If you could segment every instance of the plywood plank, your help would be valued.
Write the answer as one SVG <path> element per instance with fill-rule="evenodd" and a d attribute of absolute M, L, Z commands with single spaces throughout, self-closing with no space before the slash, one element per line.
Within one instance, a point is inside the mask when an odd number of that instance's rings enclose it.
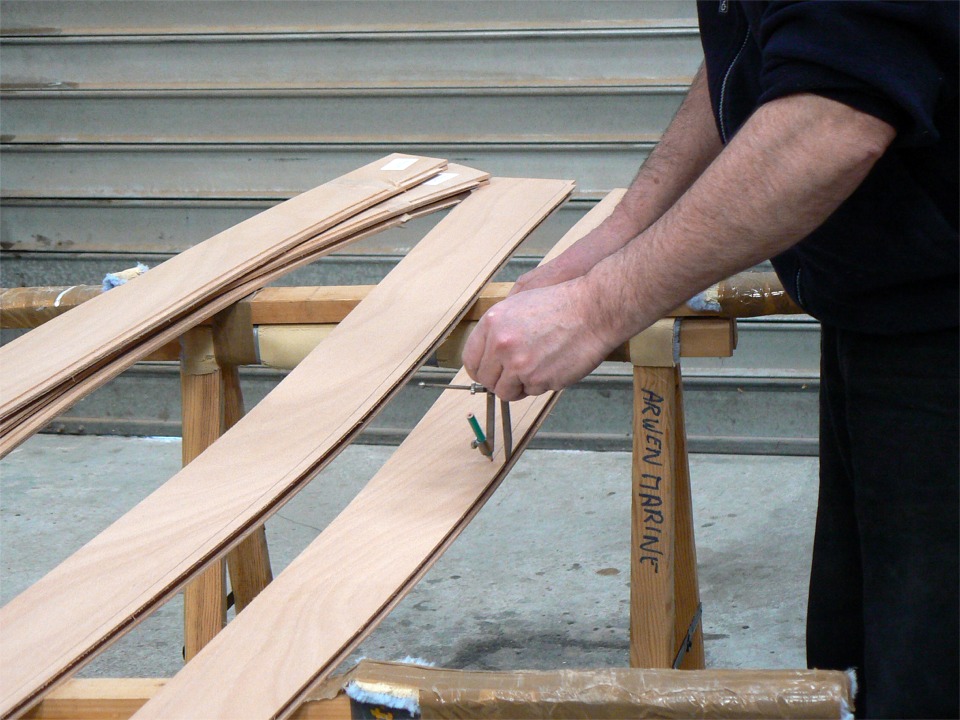
<path fill-rule="evenodd" d="M 136 279 L 77 307 L 66 320 L 57 319 L 0 348 L 0 364 L 4 369 L 4 381 L 0 388 L 0 418 L 7 418 L 39 396 L 109 355 L 118 346 L 132 341 L 185 309 L 201 303 L 210 293 L 240 277 L 299 242 L 329 228 L 371 206 L 425 180 L 444 167 L 446 161 L 408 156 L 390 156 L 347 174 L 267 210 L 187 250 Z"/>
<path fill-rule="evenodd" d="M 522 239 L 572 192 L 572 182 L 549 180 L 496 179 L 467 198 L 429 233 L 323 344 L 225 435 L 182 471 L 0 611 L 0 664 L 3 668 L 0 714 L 22 713 L 55 683 L 67 677 L 179 589 L 184 582 L 220 556 L 291 497 L 343 448 L 420 366 Z M 429 289 L 430 302 L 423 302 L 421 294 Z M 371 339 L 376 339 L 377 353 L 370 352 Z"/>
<path fill-rule="evenodd" d="M 0 422 L 0 458 L 7 454 L 20 443 L 87 394 L 101 386 L 138 360 L 143 359 L 186 330 L 275 279 L 334 250 L 412 217 L 448 207 L 463 196 L 463 192 L 476 187 L 490 176 L 486 173 L 461 166 L 450 166 L 439 184 L 433 180 L 413 188 L 370 209 L 303 243 L 295 249 L 272 261 L 221 289 L 218 295 L 177 319 L 168 318 L 160 330 L 145 334 L 133 347 L 128 346 L 73 376 L 65 383 L 49 390 L 30 404 Z"/>
<path fill-rule="evenodd" d="M 300 255 L 288 264 L 275 264 L 267 271 L 241 281 L 224 290 L 215 298 L 177 320 L 166 323 L 162 329 L 139 340 L 137 344 L 102 362 L 83 375 L 70 379 L 69 383 L 47 394 L 36 402 L 0 424 L 0 459 L 82 398 L 102 386 L 139 360 L 144 359 L 176 339 L 183 333 L 237 302 L 256 290 L 291 271 L 351 242 L 362 239 L 393 224 L 402 222 L 402 218 L 395 217 L 361 232 L 352 234 L 333 244 L 315 248 L 307 255 Z M 449 207 L 463 197 L 459 196 L 405 212 L 403 217 L 411 217 Z"/>
<path fill-rule="evenodd" d="M 490 177 L 487 173 L 461 166 L 452 166 L 440 176 L 377 205 L 369 209 L 302 243 L 222 288 L 220 294 L 241 285 L 251 292 L 293 270 L 371 234 L 404 222 L 408 219 L 449 207 L 466 192 Z M 6 434 L 10 429 L 63 390 L 51 389 L 32 406 L 24 407 L 18 415 L 9 416 L 0 423 L 0 434 Z M 70 391 L 88 375 L 113 362 L 114 358 L 106 356 L 86 371 L 73 374 L 63 387 Z M 194 310 L 187 317 L 209 318 L 212 313 L 204 309 L 213 306 L 209 300 L 207 305 Z M 175 318 L 171 315 L 162 327 L 169 329 Z M 0 456 L 10 450 L 0 445 Z M 193 323 L 188 324 L 180 323 L 179 327 L 191 327 Z M 242 297 L 233 292 L 230 297 Z M 141 345 L 148 334 L 140 338 Z M 225 306 L 221 301 L 217 307 Z M 174 337 L 167 331 L 167 337 Z"/>
<path fill-rule="evenodd" d="M 347 507 L 247 608 L 159 693 L 137 713 L 136 718 L 270 718 L 292 714 L 314 684 L 326 677 L 403 597 L 466 526 L 498 486 L 560 395 L 551 393 L 512 404 L 513 436 L 517 450 L 509 460 L 504 457 L 502 443 L 492 462 L 470 447 L 471 434 L 465 420 L 467 412 L 485 416 L 485 397 L 447 389 L 385 465 Z M 567 234 L 559 247 L 565 247 L 600 222 L 611 210 L 616 196 L 598 206 Z M 453 382 L 464 384 L 470 379 L 462 370 Z"/>

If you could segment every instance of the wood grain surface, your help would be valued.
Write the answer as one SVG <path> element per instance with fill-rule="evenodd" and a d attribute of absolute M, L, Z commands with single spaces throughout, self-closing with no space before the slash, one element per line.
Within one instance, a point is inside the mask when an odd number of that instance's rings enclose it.
<path fill-rule="evenodd" d="M 250 307 L 254 324 L 313 323 L 337 323 L 372 289 L 372 285 L 310 287 L 269 287 L 245 301 Z M 718 284 L 705 293 L 716 298 L 717 309 L 694 309 L 686 304 L 667 314 L 668 317 L 713 317 L 736 318 L 801 312 L 789 304 L 773 273 L 745 272 L 734 276 Z M 100 288 L 94 286 L 50 287 L 0 289 L 0 328 L 29 328 L 36 327 L 101 293 Z M 495 282 L 484 289 L 467 318 L 477 321 L 487 309 L 507 296 L 513 284 L 509 282 Z"/>
<path fill-rule="evenodd" d="M 255 530 L 245 537 L 231 550 L 226 559 L 231 588 L 234 598 L 235 613 L 240 613 L 273 578 L 272 569 L 264 525 L 260 524 Z M 224 401 L 223 426 L 224 432 L 234 426 L 244 415 L 244 404 L 238 366 L 220 363 Z M 214 336 L 216 344 L 216 330 Z"/>
<path fill-rule="evenodd" d="M 691 481 L 686 439 L 686 431 L 681 373 L 679 365 L 675 370 L 676 406 L 674 430 L 675 468 L 677 481 L 674 496 L 676 514 L 674 591 L 676 600 L 674 646 L 678 651 L 686 642 L 688 633 L 700 605 L 700 600 Z M 680 664 L 680 669 L 689 670 L 705 669 L 705 656 L 702 618 L 698 622 L 690 639 L 690 645 Z"/>
<path fill-rule="evenodd" d="M 676 621 L 675 590 L 675 470 L 674 441 L 676 402 L 673 367 L 636 367 L 634 372 L 633 450 L 632 469 L 630 621 L 630 666 L 640 668 L 671 668 L 675 657 L 674 630 Z"/>
<path fill-rule="evenodd" d="M 317 236 L 309 238 L 298 246 L 226 285 L 199 306 L 186 311 L 178 318 L 171 316 L 158 329 L 143 333 L 135 343 L 123 344 L 118 342 L 112 354 L 78 372 L 59 385 L 37 394 L 30 403 L 0 421 L 0 457 L 4 456 L 19 444 L 80 399 L 101 386 L 138 360 L 142 359 L 186 330 L 275 279 L 324 255 L 414 216 L 448 207 L 470 190 L 489 178 L 488 173 L 461 166 L 450 166 L 443 175 L 441 182 L 428 181 L 356 215 Z M 141 288 L 140 301 L 146 304 L 150 288 Z"/>
<path fill-rule="evenodd" d="M 190 329 L 228 308 L 258 289 L 297 268 L 348 244 L 362 239 L 402 221 L 396 217 L 354 234 L 349 235 L 333 244 L 316 249 L 308 255 L 302 255 L 288 265 L 275 264 L 269 270 L 241 280 L 201 306 L 175 320 L 168 321 L 162 329 L 142 337 L 133 345 L 73 378 L 68 382 L 38 398 L 36 402 L 0 423 L 0 459 L 82 398 L 104 385 L 136 362 L 160 350 Z M 414 216 L 450 207 L 464 198 L 460 195 L 405 212 L 403 217 Z"/>
<path fill-rule="evenodd" d="M 503 479 L 560 394 L 552 392 L 512 404 L 513 435 L 516 451 L 508 462 L 499 447 L 492 462 L 471 448 L 466 413 L 485 417 L 485 397 L 447 389 L 384 466 L 347 507 L 243 612 L 136 714 L 135 718 L 275 718 L 292 714 L 313 685 L 325 678 L 406 594 L 467 525 Z M 549 258 L 596 226 L 611 211 L 617 195 L 600 204 L 567 234 Z M 452 382 L 462 384 L 470 381 L 462 370 Z"/>
<path fill-rule="evenodd" d="M 129 343 L 158 324 L 201 302 L 212 292 L 276 256 L 303 239 L 314 236 L 349 217 L 436 174 L 446 163 L 442 160 L 399 155 L 386 157 L 269 209 L 175 256 L 142 276 L 93 299 L 71 312 L 0 348 L 0 365 L 4 370 L 4 381 L 0 387 L 0 418 L 5 419 L 37 397 L 109 355 L 120 344 Z M 405 159 L 412 161 L 405 169 L 384 169 L 406 164 Z"/>
<path fill-rule="evenodd" d="M 196 326 L 181 337 L 181 359 L 180 366 L 182 425 L 181 457 L 183 467 L 189 464 L 220 437 L 224 429 L 224 398 L 222 373 L 215 357 L 212 328 Z M 227 624 L 226 579 L 223 561 L 214 561 L 184 588 L 184 659 L 188 661 Z"/>
<path fill-rule="evenodd" d="M 521 240 L 572 192 L 572 182 L 552 180 L 496 179 L 467 198 L 426 236 L 308 358 L 229 431 L 188 466 L 0 611 L 0 715 L 17 715 L 176 592 L 191 577 L 220 556 L 291 497 L 364 427 L 430 354 Z M 374 340 L 378 352 L 368 350 Z"/>

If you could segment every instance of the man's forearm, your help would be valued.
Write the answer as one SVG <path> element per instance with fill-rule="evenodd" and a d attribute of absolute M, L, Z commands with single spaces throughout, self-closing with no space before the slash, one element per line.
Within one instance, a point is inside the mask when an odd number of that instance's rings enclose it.
<path fill-rule="evenodd" d="M 662 216 L 696 180 L 723 149 L 712 113 L 705 69 L 701 66 L 694 78 L 684 101 L 657 145 L 641 168 L 624 197 L 609 220 L 620 223 L 629 234 L 624 243 L 646 229 Z"/>
<path fill-rule="evenodd" d="M 709 284 L 790 247 L 817 227 L 855 190 L 895 136 L 892 126 L 832 100 L 812 95 L 794 95 L 767 103 L 755 112 L 730 143 L 671 208 L 639 236 L 577 278 L 519 292 L 487 311 L 468 340 L 463 351 L 464 366 L 473 378 L 507 401 L 569 386 L 597 367 L 614 347 L 640 331 Z"/>
<path fill-rule="evenodd" d="M 624 197 L 610 216 L 595 230 L 576 243 L 552 263 L 530 274 L 540 277 L 521 279 L 517 291 L 527 282 L 531 287 L 563 281 L 584 274 L 598 262 L 617 251 L 658 219 L 686 190 L 717 155 L 722 147 L 712 114 L 705 72 L 702 66 L 694 78 L 686 97 L 659 142 L 641 168 Z"/>
<path fill-rule="evenodd" d="M 611 344 L 631 336 L 706 286 L 786 250 L 822 223 L 857 187 L 892 140 L 895 132 L 888 124 L 836 102 L 814 95 L 795 95 L 761 106 L 728 146 L 669 210 L 630 244 L 598 264 L 582 280 L 582 294 Z"/>

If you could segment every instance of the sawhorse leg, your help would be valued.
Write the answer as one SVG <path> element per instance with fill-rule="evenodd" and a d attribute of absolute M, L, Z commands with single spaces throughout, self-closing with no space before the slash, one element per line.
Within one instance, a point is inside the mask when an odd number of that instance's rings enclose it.
<path fill-rule="evenodd" d="M 194 459 L 243 416 L 243 402 L 236 365 L 218 365 L 212 332 L 209 328 L 199 327 L 188 332 L 182 337 L 181 372 L 183 437 L 182 458 L 184 466 Z M 184 594 L 184 659 L 189 662 L 226 624 L 227 599 L 224 561 L 217 560 L 186 586 Z M 228 554 L 227 558 L 236 611 L 240 613 L 272 579 L 269 557 L 264 529 L 262 524 Z"/>
<path fill-rule="evenodd" d="M 221 436 L 223 420 L 223 399 L 221 375 L 215 356 L 211 331 L 207 328 L 199 327 L 186 332 L 181 339 L 182 452 L 182 463 L 186 466 Z M 226 598 L 224 564 L 218 559 L 186 586 L 184 593 L 184 659 L 189 662 L 226 624 Z"/>
<path fill-rule="evenodd" d="M 632 667 L 669 668 L 675 665 L 688 669 L 702 668 L 704 663 L 702 637 L 699 625 L 700 608 L 688 467 L 686 454 L 679 358 L 679 320 L 664 320 L 631 341 L 631 360 L 634 365 L 634 398 L 632 488 L 630 661 Z M 694 631 L 688 643 L 691 626 Z"/>
<path fill-rule="evenodd" d="M 272 581 L 272 573 L 264 526 L 260 525 L 237 545 L 227 556 L 227 565 L 236 613 L 240 612 Z M 240 385 L 237 365 L 225 365 L 220 368 L 223 380 L 224 406 L 224 430 L 228 429 L 241 419 L 244 413 L 243 400 Z"/>

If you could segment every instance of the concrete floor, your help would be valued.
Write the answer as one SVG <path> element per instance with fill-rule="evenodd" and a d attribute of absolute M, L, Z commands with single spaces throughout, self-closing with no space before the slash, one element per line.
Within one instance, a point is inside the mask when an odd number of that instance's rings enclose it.
<path fill-rule="evenodd" d="M 496 669 L 626 666 L 628 662 L 630 454 L 539 450 L 526 453 L 495 496 L 457 542 L 354 655 L 388 660 L 412 654 L 449 668 Z M 709 667 L 804 667 L 803 620 L 816 495 L 816 459 L 799 457 L 692 455 L 691 464 L 707 662 Z M 8 601 L 177 471 L 180 454 L 179 439 L 60 436 L 35 436 L 0 463 L 0 602 Z M 307 545 L 393 451 L 389 446 L 352 446 L 268 523 L 268 539 L 276 573 Z M 165 606 L 83 670 L 85 676 L 170 676 L 181 666 L 181 603 L 178 598 Z"/>

